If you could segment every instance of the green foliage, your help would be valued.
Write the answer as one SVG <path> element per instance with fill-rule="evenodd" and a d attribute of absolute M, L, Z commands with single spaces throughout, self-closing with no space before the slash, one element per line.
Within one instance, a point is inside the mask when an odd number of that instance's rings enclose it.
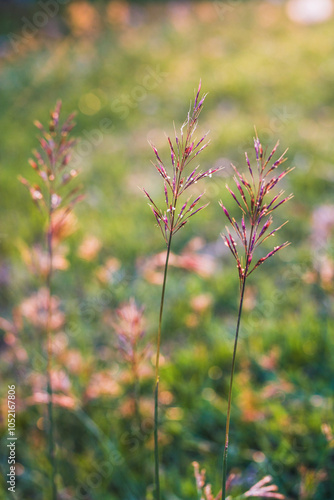
<path fill-rule="evenodd" d="M 71 380 L 71 392 L 79 404 L 73 409 L 55 408 L 59 467 L 59 489 L 72 498 L 139 500 L 153 498 L 152 366 L 160 288 L 147 279 L 154 256 L 162 250 L 161 238 L 139 187 L 145 186 L 153 197 L 159 196 L 160 180 L 150 163 L 153 155 L 146 140 L 154 142 L 166 159 L 169 155 L 162 131 L 171 136 L 173 119 L 179 126 L 188 108 L 184 106 L 200 78 L 208 94 L 199 133 L 210 130 L 211 145 L 200 158 L 203 170 L 223 164 L 226 169 L 208 183 L 205 200 L 212 203 L 186 231 L 176 234 L 174 252 L 180 256 L 194 237 L 204 238 L 203 247 L 194 253 L 214 260 L 214 271 L 200 275 L 172 265 L 169 276 L 165 311 L 161 392 L 162 488 L 166 500 L 197 498 L 191 463 L 195 460 L 204 465 L 214 492 L 219 488 L 230 367 L 238 293 L 234 267 L 218 236 L 225 224 L 217 202 L 224 194 L 226 180 L 232 177 L 231 161 L 243 169 L 245 149 L 251 154 L 254 123 L 263 144 L 273 147 L 278 137 L 282 148 L 288 147 L 289 165 L 297 167 L 284 182 L 287 192 L 294 192 L 295 198 L 281 208 L 281 223 L 289 219 L 277 242 L 292 241 L 291 247 L 249 277 L 250 289 L 241 326 L 239 355 L 237 359 L 229 460 L 230 469 L 243 474 L 236 490 L 245 491 L 255 480 L 270 473 L 282 492 L 292 499 L 317 500 L 334 497 L 333 357 L 334 353 L 333 278 L 325 279 L 333 262 L 333 239 L 329 232 L 323 246 L 317 247 L 317 224 L 311 225 L 315 209 L 333 204 L 333 109 L 332 84 L 333 20 L 320 25 L 300 26 L 287 19 L 283 5 L 266 2 L 233 3 L 224 13 L 205 3 L 132 10 L 132 21 L 112 23 L 99 3 L 97 26 L 78 31 L 68 8 L 62 11 L 60 38 L 51 39 L 47 27 L 18 53 L 10 50 L 2 62 L 0 127 L 2 131 L 0 178 L 1 316 L 11 319 L 11 310 L 39 286 L 23 266 L 19 250 L 23 241 L 30 247 L 42 239 L 41 217 L 16 177 L 22 175 L 35 182 L 26 161 L 37 142 L 32 120 L 46 121 L 48 111 L 60 96 L 65 115 L 78 108 L 76 135 L 83 139 L 76 151 L 87 198 L 76 211 L 80 229 L 69 239 L 69 268 L 55 276 L 54 293 L 61 298 L 66 317 L 63 351 L 56 364 Z M 45 406 L 30 404 L 32 380 L 26 376 L 43 371 L 43 337 L 24 320 L 19 340 L 28 357 L 11 361 L 9 340 L 2 329 L 0 335 L 1 396 L 5 399 L 7 383 L 16 383 L 21 404 L 17 414 L 19 476 L 17 480 L 17 497 L 44 499 L 49 472 L 45 457 Z M 145 304 L 146 334 L 152 346 L 140 384 L 142 421 L 137 424 L 131 411 L 133 388 L 128 368 L 118 353 L 115 331 L 102 317 L 133 296 L 139 304 Z M 95 374 L 107 371 L 111 377 L 95 384 L 101 388 L 115 381 L 115 393 L 87 396 Z M 92 260 L 82 259 L 79 248 L 85 237 L 95 235 L 102 247 Z M 200 310 L 192 300 L 204 294 L 211 298 Z M 1 469 L 7 473 L 6 455 L 1 453 Z M 5 499 L 6 486 L 3 473 L 0 486 Z M 102 278 L 109 258 L 109 279 Z M 15 21 L 15 33 L 22 29 Z M 7 414 L 1 410 L 3 424 Z"/>

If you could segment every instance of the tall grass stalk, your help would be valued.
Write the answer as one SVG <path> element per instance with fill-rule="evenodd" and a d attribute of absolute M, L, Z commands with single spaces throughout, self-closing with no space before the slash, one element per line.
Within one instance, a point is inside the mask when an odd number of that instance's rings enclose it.
<path fill-rule="evenodd" d="M 49 457 L 51 468 L 51 485 L 52 491 L 51 496 L 52 500 L 57 500 L 56 470 L 55 444 L 54 431 L 53 406 L 52 373 L 52 332 L 51 328 L 52 314 L 52 286 L 53 264 L 53 236 L 52 213 L 52 208 L 51 193 L 53 189 L 53 178 L 50 182 L 50 188 L 48 204 L 48 217 L 47 240 L 48 266 L 46 279 L 47 297 L 47 319 L 46 326 L 47 348 L 47 366 L 46 373 L 47 377 L 48 409 L 49 433 Z"/>
<path fill-rule="evenodd" d="M 224 452 L 223 459 L 223 477 L 222 498 L 225 499 L 226 493 L 227 462 L 227 458 L 229 441 L 229 437 L 230 419 L 231 409 L 232 391 L 234 374 L 236 357 L 239 332 L 244 296 L 246 280 L 245 278 L 242 283 L 237 323 L 232 360 L 229 388 L 228 397 L 228 403 L 226 423 L 225 440 Z"/>
<path fill-rule="evenodd" d="M 282 199 L 283 189 L 267 203 L 267 195 L 291 169 L 286 169 L 279 175 L 275 176 L 276 168 L 286 160 L 285 156 L 286 150 L 272 165 L 270 162 L 278 147 L 278 142 L 266 159 L 262 146 L 256 134 L 254 144 L 257 167 L 257 180 L 255 176 L 246 152 L 246 159 L 250 176 L 249 180 L 233 166 L 235 173 L 234 179 L 238 192 L 238 196 L 227 186 L 227 188 L 242 214 L 239 225 L 233 216 L 231 217 L 226 207 L 220 202 L 222 208 L 230 224 L 241 243 L 242 250 L 240 254 L 235 240 L 226 225 L 226 235 L 222 235 L 236 262 L 239 276 L 240 294 L 238 315 L 232 359 L 228 397 L 228 401 L 222 474 L 222 500 L 226 499 L 227 459 L 228 453 L 231 409 L 233 382 L 241 318 L 247 277 L 264 262 L 280 250 L 289 245 L 288 241 L 276 247 L 264 257 L 260 258 L 254 265 L 253 261 L 254 251 L 266 240 L 277 232 L 285 223 L 270 232 L 267 231 L 273 222 L 272 215 L 273 211 L 290 199 L 292 194 Z"/>
<path fill-rule="evenodd" d="M 202 172 L 198 171 L 199 166 L 195 167 L 188 176 L 184 176 L 184 171 L 197 155 L 207 147 L 208 143 L 204 143 L 207 133 L 197 142 L 194 135 L 198 123 L 198 119 L 206 96 L 200 97 L 201 87 L 200 83 L 192 109 L 188 113 L 187 118 L 181 128 L 179 137 L 175 132 L 175 139 L 174 144 L 168 136 L 172 167 L 172 176 L 168 174 L 163 162 L 160 157 L 156 148 L 152 145 L 156 158 L 155 167 L 163 179 L 166 208 L 161 211 L 147 192 L 143 190 L 149 201 L 149 205 L 154 215 L 167 247 L 161 296 L 158 327 L 156 356 L 155 373 L 154 406 L 154 451 L 155 473 L 155 494 L 156 500 L 160 500 L 159 450 L 158 436 L 159 424 L 159 392 L 160 370 L 160 358 L 163 314 L 169 259 L 174 234 L 182 228 L 192 216 L 207 206 L 207 204 L 195 209 L 204 194 L 203 193 L 191 202 L 189 197 L 177 211 L 179 198 L 189 187 L 205 177 L 211 177 L 219 168 Z"/>
<path fill-rule="evenodd" d="M 39 183 L 33 184 L 23 177 L 18 178 L 28 190 L 32 199 L 42 214 L 45 222 L 46 250 L 48 260 L 45 278 L 45 284 L 47 291 L 47 297 L 45 327 L 46 345 L 46 356 L 47 360 L 46 371 L 48 426 L 48 453 L 51 471 L 50 484 L 50 496 L 51 500 L 57 500 L 57 491 L 56 476 L 57 466 L 56 462 L 53 390 L 52 383 L 53 347 L 52 289 L 54 272 L 56 268 L 54 261 L 54 252 L 60 241 L 70 233 L 67 219 L 74 206 L 82 197 L 78 192 L 80 187 L 76 187 L 70 190 L 64 188 L 78 175 L 78 171 L 69 167 L 71 156 L 71 151 L 76 141 L 67 137 L 75 125 L 73 121 L 74 114 L 70 115 L 60 128 L 59 119 L 62 102 L 58 101 L 51 115 L 47 131 L 40 122 L 34 121 L 41 134 L 39 141 L 42 150 L 33 150 L 34 158 L 29 160 L 30 165 L 39 177 Z"/>
<path fill-rule="evenodd" d="M 172 232 L 170 232 L 167 247 L 166 258 L 165 262 L 160 307 L 158 329 L 157 344 L 156 355 L 155 378 L 155 384 L 154 397 L 155 401 L 154 406 L 154 449 L 155 471 L 156 499 L 160 500 L 160 489 L 159 466 L 159 459 L 158 436 L 158 410 L 159 388 L 159 368 L 161 340 L 162 321 L 164 304 L 165 292 L 167 279 L 168 265 L 171 246 L 172 238 Z"/>

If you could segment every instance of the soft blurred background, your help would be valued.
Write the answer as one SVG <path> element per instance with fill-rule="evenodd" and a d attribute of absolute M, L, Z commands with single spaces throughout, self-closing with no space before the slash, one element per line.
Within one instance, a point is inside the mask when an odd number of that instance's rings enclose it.
<path fill-rule="evenodd" d="M 153 141 L 168 163 L 166 135 L 182 124 L 200 79 L 207 97 L 198 132 L 210 131 L 211 145 L 201 156 L 202 169 L 224 164 L 225 170 L 205 183 L 207 207 L 176 236 L 168 282 L 163 333 L 161 391 L 162 488 L 166 500 L 189 500 L 197 497 L 191 462 L 197 460 L 204 467 L 215 492 L 219 490 L 229 374 L 237 309 L 238 287 L 235 265 L 219 235 L 226 223 L 217 201 L 222 198 L 232 208 L 224 183 L 232 178 L 231 161 L 245 170 L 244 151 L 254 160 L 252 145 L 255 125 L 262 143 L 272 147 L 279 138 L 281 153 L 288 147 L 288 165 L 296 168 L 284 181 L 287 194 L 294 192 L 294 199 L 280 208 L 275 224 L 289 220 L 275 241 L 293 244 L 262 266 L 249 281 L 242 326 L 233 402 L 229 468 L 236 473 L 235 490 L 241 492 L 268 473 L 288 499 L 319 500 L 334 498 L 334 441 L 333 434 L 334 346 L 333 291 L 334 165 L 334 12 L 332 0 L 155 2 L 42 0 L 0 1 L 0 93 L 1 166 L 0 271 L 1 323 L 0 341 L 1 397 L 1 467 L 0 498 L 46 500 L 49 468 L 46 457 L 45 406 L 39 399 L 43 387 L 44 337 L 37 327 L 42 284 L 33 274 L 32 248 L 38 261 L 43 232 L 42 219 L 17 177 L 21 175 L 35 180 L 27 161 L 37 143 L 34 119 L 47 123 L 49 112 L 59 97 L 63 103 L 63 116 L 77 109 L 75 135 L 81 137 L 73 159 L 80 168 L 86 198 L 76 210 L 76 230 L 62 250 L 53 290 L 59 298 L 59 322 L 55 337 L 55 378 L 59 399 L 55 412 L 60 499 L 153 499 L 152 422 L 153 358 L 159 303 L 163 241 L 140 187 L 145 187 L 155 199 L 162 195 L 161 180 L 151 164 L 154 155 L 147 141 Z M 6 401 L 7 383 L 17 385 L 17 496 L 7 492 Z M 116 322 L 129 310 L 139 329 L 131 333 L 141 338 L 137 353 L 140 384 L 133 388 L 133 364 L 120 348 Z"/>

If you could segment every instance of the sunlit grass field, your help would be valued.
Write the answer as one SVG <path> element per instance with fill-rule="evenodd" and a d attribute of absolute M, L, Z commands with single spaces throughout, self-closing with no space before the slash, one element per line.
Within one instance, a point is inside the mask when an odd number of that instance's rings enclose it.
<path fill-rule="evenodd" d="M 211 204 L 175 236 L 173 253 L 179 257 L 169 271 L 163 331 L 161 385 L 161 467 L 163 499 L 197 499 L 192 463 L 195 459 L 205 468 L 214 492 L 219 492 L 227 403 L 228 382 L 238 301 L 238 284 L 235 265 L 220 236 L 226 222 L 218 202 L 221 198 L 233 214 L 233 205 L 224 184 L 233 182 L 232 162 L 246 173 L 245 150 L 254 163 L 254 127 L 269 151 L 279 139 L 281 153 L 289 147 L 287 165 L 296 168 L 283 182 L 287 194 L 294 193 L 294 199 L 282 207 L 275 224 L 290 220 L 276 237 L 275 245 L 289 240 L 292 244 L 249 278 L 236 370 L 228 470 L 241 474 L 234 487 L 240 492 L 268 473 L 288 499 L 319 500 L 334 498 L 333 392 L 334 388 L 333 254 L 334 110 L 334 19 L 310 26 L 290 21 L 281 2 L 176 2 L 164 4 L 91 3 L 71 2 L 29 39 L 22 39 L 22 22 L 13 16 L 12 25 L 3 25 L 0 89 L 1 111 L 0 279 L 1 317 L 11 320 L 13 309 L 42 285 L 28 270 L 27 248 L 42 241 L 43 219 L 18 180 L 19 174 L 36 182 L 27 160 L 37 143 L 34 119 L 46 124 L 57 99 L 63 102 L 63 117 L 77 110 L 75 135 L 81 138 L 73 154 L 86 197 L 76 210 L 76 231 L 67 241 L 67 268 L 55 275 L 54 292 L 60 298 L 66 321 L 58 334 L 59 350 L 54 363 L 68 381 L 67 392 L 75 401 L 73 408 L 55 407 L 59 498 L 106 500 L 153 499 L 153 437 L 152 432 L 154 356 L 162 273 L 157 255 L 166 249 L 141 187 L 157 199 L 164 197 L 149 141 L 169 160 L 167 137 L 182 125 L 200 80 L 207 96 L 199 125 L 199 137 L 209 130 L 210 146 L 200 156 L 202 170 L 223 165 L 225 170 L 192 191 L 195 196 L 205 189 L 205 201 Z M 19 333 L 19 353 L 12 354 L 7 329 L 0 330 L 0 362 L 3 402 L 1 412 L 2 431 L 5 440 L 7 384 L 16 384 L 18 394 L 17 499 L 47 499 L 49 465 L 46 459 L 45 406 L 31 403 L 36 378 L 43 370 L 43 337 L 23 320 Z M 141 344 L 149 349 L 140 371 L 140 427 L 134 422 L 131 374 L 117 347 L 117 337 L 107 317 L 132 297 L 144 308 L 146 334 Z M 11 498 L 6 485 L 7 455 L 1 452 L 2 472 L 0 498 Z M 25 15 L 31 20 L 38 7 L 34 6 Z"/>

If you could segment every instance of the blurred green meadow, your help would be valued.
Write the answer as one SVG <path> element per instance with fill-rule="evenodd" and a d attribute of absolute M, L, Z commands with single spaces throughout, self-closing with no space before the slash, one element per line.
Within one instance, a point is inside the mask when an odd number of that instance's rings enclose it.
<path fill-rule="evenodd" d="M 74 165 L 81 168 L 80 181 L 87 198 L 75 209 L 76 229 L 64 249 L 64 270 L 56 273 L 52 291 L 61 299 L 62 328 L 56 333 L 55 368 L 60 375 L 60 393 L 71 399 L 55 407 L 59 499 L 126 500 L 153 500 L 153 404 L 154 354 L 162 276 L 160 254 L 166 247 L 141 189 L 146 188 L 154 199 L 163 200 L 162 183 L 153 165 L 152 142 L 169 163 L 167 137 L 182 125 L 200 80 L 207 96 L 199 125 L 199 138 L 210 129 L 210 146 L 200 156 L 202 170 L 223 165 L 226 169 L 193 190 L 193 196 L 205 190 L 205 201 L 211 203 L 174 238 L 173 260 L 168 277 L 162 346 L 161 395 L 161 469 L 164 500 L 197 499 L 192 464 L 196 459 L 205 469 L 215 494 L 219 493 L 230 365 L 238 303 L 238 282 L 235 264 L 220 235 L 227 223 L 218 202 L 221 198 L 233 214 L 233 204 L 224 184 L 233 184 L 231 162 L 246 173 L 244 150 L 255 161 L 253 147 L 254 127 L 268 151 L 280 140 L 279 153 L 289 147 L 287 165 L 296 168 L 283 182 L 287 194 L 294 193 L 293 200 L 283 205 L 275 222 L 277 226 L 288 220 L 274 244 L 290 241 L 291 245 L 265 264 L 249 280 L 238 353 L 231 424 L 229 470 L 236 474 L 235 491 L 245 492 L 252 483 L 269 473 L 287 499 L 318 500 L 334 498 L 334 423 L 333 419 L 334 355 L 333 281 L 334 177 L 334 17 L 320 23 L 299 23 L 289 16 L 288 3 L 283 1 L 172 2 L 150 3 L 59 1 L 56 15 L 43 14 L 42 2 L 0 3 L 0 69 L 1 190 L 0 201 L 0 316 L 9 321 L 18 316 L 19 331 L 13 334 L 3 320 L 0 324 L 1 411 L 0 498 L 48 500 L 48 475 L 45 405 L 35 398 L 44 368 L 45 338 L 24 318 L 33 316 L 26 301 L 43 285 L 28 269 L 34 267 L 28 252 L 37 244 L 43 244 L 43 219 L 18 180 L 19 174 L 36 182 L 27 160 L 38 145 L 34 119 L 46 124 L 57 99 L 63 100 L 62 117 L 77 110 L 75 136 L 82 138 L 74 150 Z M 131 371 L 120 352 L 110 317 L 131 298 L 144 307 L 145 335 L 140 344 L 148 349 L 139 369 L 139 421 L 134 413 Z M 17 479 L 15 495 L 7 490 L 7 384 L 17 387 Z"/>

